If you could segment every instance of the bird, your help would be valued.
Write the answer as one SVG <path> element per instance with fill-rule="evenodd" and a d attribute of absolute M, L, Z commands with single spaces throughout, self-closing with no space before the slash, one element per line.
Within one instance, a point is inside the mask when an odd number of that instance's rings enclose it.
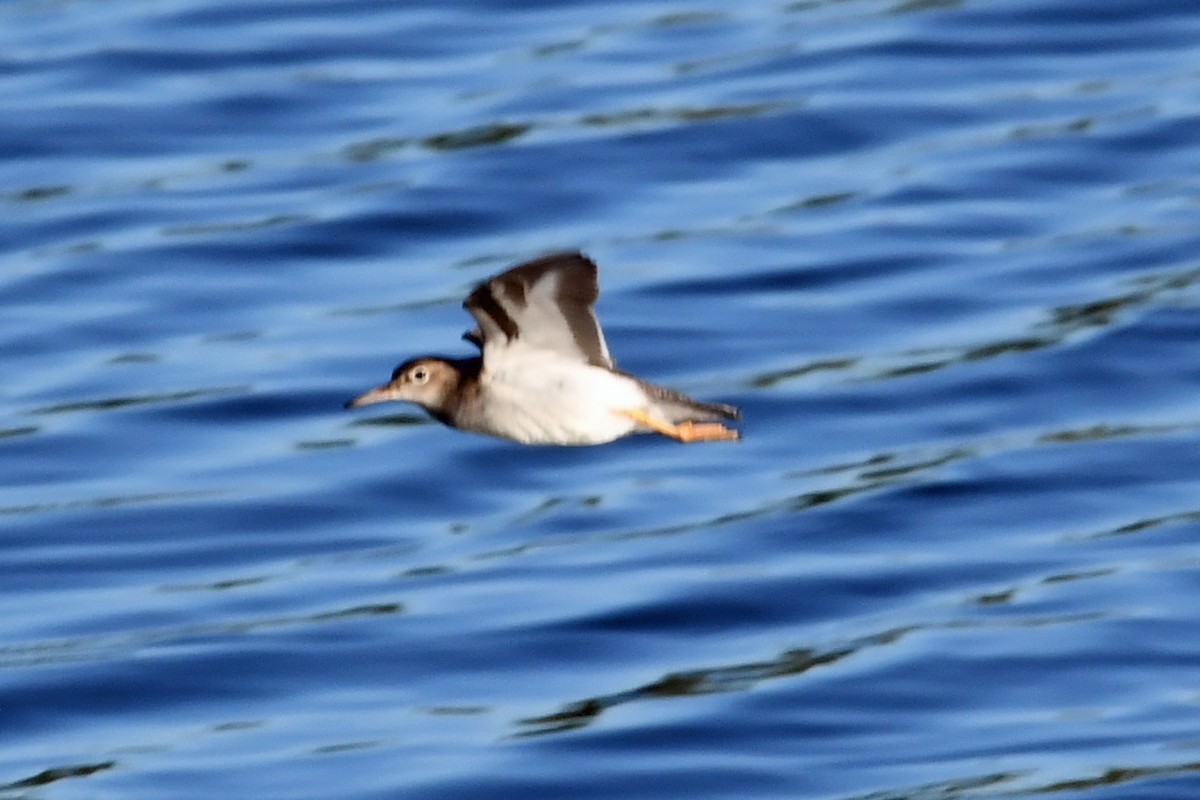
<path fill-rule="evenodd" d="M 722 424 L 721 420 L 740 421 L 741 411 L 730 405 L 697 401 L 678 391 L 649 383 L 616 368 L 593 308 L 599 294 L 597 265 L 581 252 L 560 252 L 521 263 L 478 284 L 462 303 L 478 325 L 461 337 L 479 348 L 479 356 L 461 358 L 423 356 L 404 361 L 394 370 L 389 381 L 346 402 L 347 409 L 388 401 L 406 401 L 422 407 L 434 418 L 449 427 L 531 445 L 599 445 L 641 432 L 657 434 L 682 442 L 739 440 L 739 432 Z"/>

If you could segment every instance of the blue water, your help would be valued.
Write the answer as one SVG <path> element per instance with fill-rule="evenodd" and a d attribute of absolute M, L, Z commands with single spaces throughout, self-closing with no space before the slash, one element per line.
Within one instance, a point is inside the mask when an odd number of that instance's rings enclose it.
<path fill-rule="evenodd" d="M 683 2 L 375 3 L 360 0 L 12 1 L 0 6 L 0 241 L 0 798 L 907 798 L 1197 798 L 1200 788 L 1200 10 L 1188 3 L 822 1 L 701 5 Z M 409 406 L 340 407 L 412 354 L 469 352 L 460 300 L 474 283 L 522 259 L 578 247 L 601 263 L 600 317 L 623 369 L 745 412 L 742 443 L 683 446 L 647 436 L 595 448 L 528 448 L 444 429 Z"/>

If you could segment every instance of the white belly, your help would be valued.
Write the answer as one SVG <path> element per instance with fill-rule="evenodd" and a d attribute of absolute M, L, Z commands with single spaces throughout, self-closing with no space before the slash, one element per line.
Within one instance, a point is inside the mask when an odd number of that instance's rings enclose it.
<path fill-rule="evenodd" d="M 527 444 L 583 445 L 605 443 L 632 433 L 639 428 L 638 423 L 617 411 L 646 407 L 646 397 L 635 380 L 597 367 L 536 350 L 527 356 L 513 353 L 498 366 L 493 365 L 483 376 L 487 386 L 490 430 L 479 431 L 502 436 Z"/>

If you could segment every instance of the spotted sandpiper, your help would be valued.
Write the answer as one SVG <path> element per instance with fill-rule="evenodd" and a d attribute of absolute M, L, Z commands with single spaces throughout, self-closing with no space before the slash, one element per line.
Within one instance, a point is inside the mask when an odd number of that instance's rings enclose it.
<path fill-rule="evenodd" d="M 462 337 L 480 347 L 480 356 L 458 359 L 423 356 L 399 364 L 388 382 L 347 402 L 347 409 L 392 400 L 416 403 L 445 425 L 528 444 L 559 445 L 599 445 L 634 433 L 656 433 L 684 442 L 739 439 L 738 432 L 721 424 L 720 419 L 740 420 L 740 412 L 734 406 L 699 402 L 673 390 L 651 384 L 616 369 L 592 307 L 599 294 L 596 264 L 579 252 L 565 252 L 522 263 L 478 285 L 463 303 L 479 326 Z"/>

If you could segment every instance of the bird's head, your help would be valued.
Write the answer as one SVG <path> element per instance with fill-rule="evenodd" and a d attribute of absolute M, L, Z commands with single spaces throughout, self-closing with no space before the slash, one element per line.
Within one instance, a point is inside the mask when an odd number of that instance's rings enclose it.
<path fill-rule="evenodd" d="M 347 408 L 355 408 L 371 404 L 389 401 L 405 401 L 415 403 L 431 411 L 439 411 L 447 407 L 450 394 L 457 388 L 460 378 L 460 372 L 455 365 L 444 359 L 433 357 L 420 357 L 404 362 L 395 369 L 389 381 L 354 398 L 345 404 Z"/>

